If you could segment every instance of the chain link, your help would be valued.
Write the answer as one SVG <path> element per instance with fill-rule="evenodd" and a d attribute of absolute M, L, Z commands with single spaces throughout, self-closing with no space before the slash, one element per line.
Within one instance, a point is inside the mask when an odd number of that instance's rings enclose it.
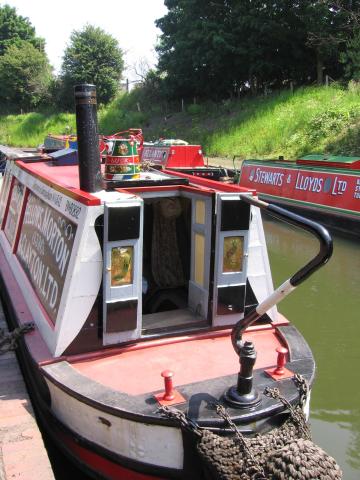
<path fill-rule="evenodd" d="M 180 423 L 181 428 L 191 432 L 201 438 L 201 430 L 197 424 L 192 420 L 186 416 L 186 414 L 176 409 L 172 409 L 166 406 L 163 406 L 158 409 L 159 413 L 168 418 L 173 419 Z"/>
<path fill-rule="evenodd" d="M 296 426 L 301 432 L 304 439 L 311 440 L 311 436 L 310 431 L 306 423 L 306 420 L 302 410 L 304 404 L 309 390 L 306 380 L 302 376 L 295 374 L 293 380 L 299 392 L 300 401 L 298 406 L 295 409 L 286 398 L 281 395 L 278 388 L 272 388 L 266 387 L 264 391 L 265 395 L 271 398 L 279 400 L 288 410 L 293 421 Z"/>
<path fill-rule="evenodd" d="M 246 442 L 244 437 L 236 425 L 231 418 L 224 406 L 220 404 L 216 404 L 215 408 L 218 415 L 225 420 L 235 435 L 244 452 L 252 464 L 253 471 L 252 480 L 266 480 L 265 473 L 263 469 L 257 460 L 256 460 Z"/>

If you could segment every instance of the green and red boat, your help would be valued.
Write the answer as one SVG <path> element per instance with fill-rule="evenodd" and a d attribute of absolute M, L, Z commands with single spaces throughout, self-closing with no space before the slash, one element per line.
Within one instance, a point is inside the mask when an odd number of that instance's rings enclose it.
<path fill-rule="evenodd" d="M 306 213 L 306 216 L 319 220 L 328 227 L 344 232 L 360 236 L 360 156 L 349 157 L 341 156 L 307 155 L 293 162 L 280 160 L 276 161 L 248 160 L 244 161 L 241 170 L 239 184 L 244 187 L 256 189 L 260 198 L 288 208 L 297 212 Z"/>

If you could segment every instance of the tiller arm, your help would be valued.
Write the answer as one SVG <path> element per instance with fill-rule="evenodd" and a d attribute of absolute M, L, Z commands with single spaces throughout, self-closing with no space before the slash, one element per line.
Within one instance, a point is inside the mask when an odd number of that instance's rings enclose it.
<path fill-rule="evenodd" d="M 270 309 L 277 304 L 317 270 L 328 262 L 333 252 L 333 244 L 332 239 L 328 231 L 323 226 L 316 222 L 294 213 L 275 205 L 267 203 L 251 196 L 243 195 L 242 200 L 248 203 L 266 211 L 270 216 L 274 217 L 296 226 L 313 234 L 319 240 L 320 246 L 319 251 L 316 256 L 300 269 L 281 285 L 267 298 L 251 311 L 241 320 L 236 323 L 232 331 L 232 343 L 237 355 L 240 351 L 243 332 Z"/>

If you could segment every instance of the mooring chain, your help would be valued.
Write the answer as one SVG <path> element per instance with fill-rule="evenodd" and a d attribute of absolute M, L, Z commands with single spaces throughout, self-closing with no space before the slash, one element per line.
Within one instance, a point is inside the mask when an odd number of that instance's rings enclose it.
<path fill-rule="evenodd" d="M 31 331 L 35 329 L 35 324 L 32 322 L 28 322 L 21 326 L 16 328 L 12 332 L 8 332 L 4 329 L 0 329 L 0 355 L 4 354 L 8 352 L 16 349 L 18 345 L 18 341 L 22 336 Z"/>
<path fill-rule="evenodd" d="M 299 392 L 299 403 L 301 408 L 303 408 L 306 402 L 308 396 L 309 390 L 309 386 L 307 382 L 304 377 L 298 374 L 295 374 L 293 378 L 295 384 Z"/>
<path fill-rule="evenodd" d="M 311 440 L 311 435 L 305 419 L 303 411 L 299 408 L 294 408 L 291 404 L 285 397 L 281 395 L 278 388 L 265 387 L 264 394 L 269 397 L 278 400 L 287 408 L 294 423 L 300 430 L 302 432 L 303 438 Z M 294 375 L 294 381 L 299 391 L 300 399 L 300 404 L 302 408 L 306 397 L 308 389 L 305 379 L 299 375 Z"/>
<path fill-rule="evenodd" d="M 172 409 L 166 406 L 161 406 L 163 407 L 159 407 L 158 412 L 164 416 L 168 418 L 176 420 L 180 425 L 182 429 L 190 431 L 196 435 L 200 437 L 201 435 L 201 430 L 195 422 L 186 416 L 186 414 L 176 409 Z"/>
<path fill-rule="evenodd" d="M 254 480 L 267 480 L 267 478 L 263 469 L 259 463 L 255 458 L 246 442 L 245 438 L 231 418 L 224 406 L 218 403 L 214 404 L 217 414 L 222 418 L 223 418 L 234 433 L 245 454 L 252 463 L 253 473 L 251 478 Z"/>

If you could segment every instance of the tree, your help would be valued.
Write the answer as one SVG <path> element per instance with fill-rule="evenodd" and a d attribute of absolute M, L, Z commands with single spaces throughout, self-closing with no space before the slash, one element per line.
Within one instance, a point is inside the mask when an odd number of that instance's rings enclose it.
<path fill-rule="evenodd" d="M 346 40 L 354 37 L 352 26 L 355 18 L 359 18 L 360 0 L 165 0 L 168 11 L 165 16 L 157 20 L 156 24 L 162 32 L 157 50 L 159 55 L 158 69 L 163 78 L 164 92 L 173 97 L 202 97 L 218 99 L 230 96 L 235 91 L 250 89 L 254 92 L 267 88 L 278 88 L 292 81 L 299 84 L 317 81 L 322 84 L 324 71 L 335 78 L 340 78 L 344 71 L 339 57 L 346 47 Z M 354 45 L 351 50 L 356 54 Z"/>
<path fill-rule="evenodd" d="M 63 86 L 63 91 L 62 98 L 63 106 L 72 107 L 74 103 L 73 98 L 73 89 L 74 85 L 82 83 L 92 83 L 96 85 L 98 102 L 104 104 L 108 103 L 115 95 L 118 90 L 124 67 L 123 53 L 118 44 L 117 40 L 99 28 L 88 25 L 81 31 L 75 31 L 71 34 L 69 46 L 65 49 L 61 71 L 61 78 Z"/>
<path fill-rule="evenodd" d="M 19 109 L 28 110 L 38 106 L 46 97 L 51 79 L 51 68 L 45 54 L 34 47 L 31 43 L 24 41 L 19 41 L 14 44 L 7 47 L 6 52 L 0 58 L 0 98 L 2 104 L 11 109 L 15 108 Z"/>
<path fill-rule="evenodd" d="M 16 9 L 7 5 L 0 6 L 0 55 L 3 55 L 8 47 L 15 44 L 20 45 L 22 41 L 26 41 L 32 44 L 36 49 L 44 51 L 45 41 L 41 38 L 36 36 L 35 29 L 27 18 L 17 15 Z"/>
<path fill-rule="evenodd" d="M 345 76 L 349 79 L 360 81 L 360 28 L 349 41 L 348 39 L 346 51 L 342 53 L 341 60 L 344 65 L 345 63 Z"/>

